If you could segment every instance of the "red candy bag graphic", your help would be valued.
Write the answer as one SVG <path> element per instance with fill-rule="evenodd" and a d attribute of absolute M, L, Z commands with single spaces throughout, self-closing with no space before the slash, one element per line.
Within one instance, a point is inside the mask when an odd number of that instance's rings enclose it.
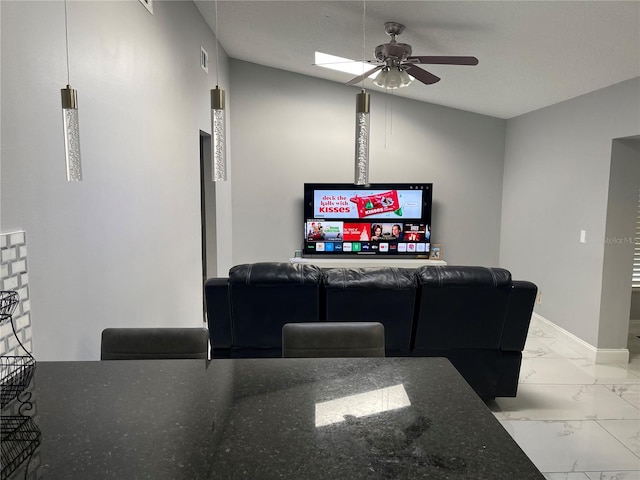
<path fill-rule="evenodd" d="M 400 216 L 403 214 L 399 204 L 397 192 L 398 191 L 392 190 L 387 192 L 365 196 L 355 196 L 350 199 L 350 201 L 356 204 L 359 218 L 363 218 L 369 216 L 389 212 L 393 212 Z"/>

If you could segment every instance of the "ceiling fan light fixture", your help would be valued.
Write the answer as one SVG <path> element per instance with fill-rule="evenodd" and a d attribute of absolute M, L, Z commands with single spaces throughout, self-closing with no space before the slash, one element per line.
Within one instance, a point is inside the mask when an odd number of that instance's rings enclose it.
<path fill-rule="evenodd" d="M 405 69 L 400 66 L 394 66 L 392 67 L 385 67 L 373 81 L 375 85 L 387 89 L 394 89 L 403 88 L 409 85 L 414 79 L 407 73 Z"/>

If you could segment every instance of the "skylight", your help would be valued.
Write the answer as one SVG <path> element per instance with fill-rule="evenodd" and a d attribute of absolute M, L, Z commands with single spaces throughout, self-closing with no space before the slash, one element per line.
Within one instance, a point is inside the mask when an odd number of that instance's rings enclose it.
<path fill-rule="evenodd" d="M 315 54 L 315 65 L 321 67 L 339 71 L 349 73 L 355 76 L 360 75 L 376 66 L 369 63 L 336 56 L 316 51 Z M 368 77 L 373 79 L 378 75 L 379 71 Z"/>

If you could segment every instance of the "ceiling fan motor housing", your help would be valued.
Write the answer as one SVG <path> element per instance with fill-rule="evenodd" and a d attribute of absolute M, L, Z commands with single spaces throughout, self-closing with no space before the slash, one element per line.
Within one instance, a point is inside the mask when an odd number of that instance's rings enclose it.
<path fill-rule="evenodd" d="M 408 44 L 392 42 L 392 43 L 383 44 L 376 47 L 375 51 L 375 55 L 378 60 L 384 62 L 388 59 L 396 59 L 400 61 L 403 61 L 407 59 L 407 57 L 411 56 L 412 51 L 412 47 Z"/>

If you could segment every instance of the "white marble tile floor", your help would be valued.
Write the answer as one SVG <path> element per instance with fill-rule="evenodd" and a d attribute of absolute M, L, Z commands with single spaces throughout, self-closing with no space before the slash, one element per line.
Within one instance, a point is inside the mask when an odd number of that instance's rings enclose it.
<path fill-rule="evenodd" d="M 640 337 L 640 322 L 632 322 L 629 335 L 630 364 L 626 365 L 595 365 L 562 341 L 546 323 L 533 317 L 524 351 L 517 398 L 498 398 L 487 403 L 496 417 L 548 480 L 640 480 Z"/>

